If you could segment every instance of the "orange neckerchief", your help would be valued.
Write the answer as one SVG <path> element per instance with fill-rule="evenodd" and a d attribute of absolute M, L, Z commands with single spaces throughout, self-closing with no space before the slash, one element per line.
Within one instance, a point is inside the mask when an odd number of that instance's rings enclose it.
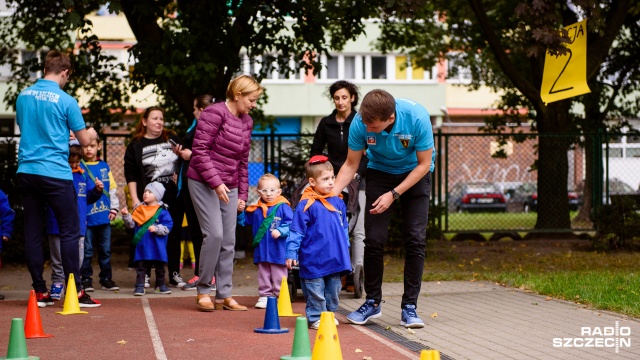
<path fill-rule="evenodd" d="M 263 215 L 266 219 L 267 215 L 268 208 L 276 205 L 280 203 L 285 203 L 291 206 L 290 202 L 284 197 L 279 195 L 276 199 L 271 202 L 266 203 L 260 198 L 258 201 L 258 203 L 253 205 L 247 206 L 246 211 L 248 212 L 252 212 L 259 208 L 261 208 L 263 212 Z"/>
<path fill-rule="evenodd" d="M 142 204 L 132 211 L 132 219 L 140 226 L 153 217 L 157 211 L 160 207 L 160 205 L 146 205 Z"/>
<path fill-rule="evenodd" d="M 84 171 L 80 166 L 76 167 L 78 168 L 72 169 L 72 173 L 79 172 L 81 174 L 85 173 L 84 172 Z"/>
<path fill-rule="evenodd" d="M 321 195 L 315 192 L 311 186 L 308 186 L 304 191 L 302 195 L 300 200 L 308 199 L 307 203 L 303 210 L 306 211 L 316 200 L 320 200 L 321 203 L 330 211 L 338 211 L 325 199 L 327 198 L 336 196 L 332 193 L 325 195 Z M 338 198 L 342 198 L 342 194 L 340 194 Z"/>

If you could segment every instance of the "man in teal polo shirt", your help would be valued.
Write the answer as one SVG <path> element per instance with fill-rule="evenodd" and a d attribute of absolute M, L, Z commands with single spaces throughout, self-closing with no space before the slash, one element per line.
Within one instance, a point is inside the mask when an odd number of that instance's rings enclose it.
<path fill-rule="evenodd" d="M 364 97 L 360 110 L 352 122 L 349 134 L 349 148 L 347 158 L 336 179 L 334 192 L 339 193 L 350 182 L 357 170 L 365 148 L 369 161 L 366 174 L 367 181 L 365 215 L 365 247 L 364 264 L 366 301 L 360 308 L 347 316 L 348 321 L 355 324 L 365 324 L 369 319 L 381 317 L 381 313 L 384 246 L 388 238 L 388 228 L 393 211 L 386 211 L 399 200 L 403 215 L 403 230 L 405 245 L 404 291 L 401 304 L 401 325 L 410 328 L 424 328 L 424 323 L 415 313 L 421 285 L 425 251 L 425 242 L 431 186 L 431 174 L 434 168 L 435 154 L 434 140 L 429 114 L 424 107 L 408 99 L 396 99 L 386 91 L 377 89 L 370 92 Z"/>
<path fill-rule="evenodd" d="M 41 307 L 54 304 L 48 291 L 43 275 L 44 264 L 42 243 L 45 206 L 49 204 L 55 215 L 60 229 L 60 248 L 64 273 L 68 283 L 69 274 L 74 274 L 80 307 L 93 307 L 100 306 L 100 302 L 92 299 L 81 289 L 79 269 L 79 249 L 80 231 L 76 197 L 71 168 L 68 162 L 70 129 L 82 145 L 88 145 L 93 137 L 97 135 L 94 129 L 86 130 L 84 120 L 76 100 L 62 90 L 69 78 L 71 70 L 71 63 L 68 55 L 53 49 L 46 56 L 44 67 L 44 78 L 39 80 L 32 86 L 22 91 L 18 97 L 16 107 L 16 120 L 21 132 L 21 137 L 19 146 L 17 178 L 23 196 L 25 251 L 27 259 L 27 265 L 31 275 L 38 304 Z"/>

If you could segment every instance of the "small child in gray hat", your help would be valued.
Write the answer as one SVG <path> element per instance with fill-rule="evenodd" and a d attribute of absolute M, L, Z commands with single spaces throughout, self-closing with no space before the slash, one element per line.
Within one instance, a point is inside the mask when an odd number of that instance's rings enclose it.
<path fill-rule="evenodd" d="M 173 222 L 165 204 L 161 201 L 166 189 L 160 182 L 151 182 L 145 188 L 143 195 L 143 202 L 135 206 L 130 215 L 126 207 L 121 210 L 126 228 L 134 228 L 134 236 L 132 240 L 135 247 L 134 263 L 136 264 L 136 282 L 134 296 L 143 296 L 145 292 L 145 275 L 150 272 L 151 267 L 155 267 L 156 276 L 155 293 L 166 294 L 171 294 L 171 290 L 165 284 L 165 266 L 168 260 L 166 247 L 170 230 L 173 226 Z"/>

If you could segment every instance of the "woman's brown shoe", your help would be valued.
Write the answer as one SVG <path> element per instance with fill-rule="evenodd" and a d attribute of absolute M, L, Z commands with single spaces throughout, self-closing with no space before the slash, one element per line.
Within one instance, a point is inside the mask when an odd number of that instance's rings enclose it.
<path fill-rule="evenodd" d="M 232 298 L 231 297 L 229 298 L 225 298 L 222 303 L 216 302 L 215 304 L 215 308 L 216 310 L 220 310 L 243 311 L 247 311 L 247 307 L 239 304 Z"/>
<path fill-rule="evenodd" d="M 214 304 L 211 300 L 211 298 L 209 294 L 198 294 L 196 300 L 198 308 L 200 311 L 204 311 L 208 312 L 216 310 Z"/>

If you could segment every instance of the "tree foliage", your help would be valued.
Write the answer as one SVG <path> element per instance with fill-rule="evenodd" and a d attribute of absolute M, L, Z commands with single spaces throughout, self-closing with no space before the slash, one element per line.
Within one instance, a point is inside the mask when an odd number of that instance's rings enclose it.
<path fill-rule="evenodd" d="M 383 18 L 383 34 L 377 46 L 384 50 L 403 49 L 420 65 L 431 66 L 437 54 L 456 63 L 457 67 L 468 69 L 471 75 L 471 88 L 485 85 L 504 94 L 497 107 L 503 110 L 506 116 L 489 120 L 483 130 L 502 135 L 517 133 L 517 127 L 507 127 L 508 123 L 520 124 L 522 119 L 515 110 L 521 108 L 529 109 L 529 120 L 533 120 L 533 129 L 542 134 L 565 134 L 575 131 L 578 117 L 571 110 L 576 98 L 545 104 L 540 96 L 546 50 L 553 55 L 566 53 L 565 43 L 569 41 L 568 34 L 562 28 L 584 18 L 588 18 L 587 79 L 591 84 L 601 72 L 616 39 L 622 41 L 623 25 L 638 27 L 637 19 L 632 19 L 639 3 L 632 0 L 615 0 L 603 2 L 592 0 L 561 1 L 543 0 L 505 0 L 497 1 L 467 0 L 438 0 L 414 10 L 413 15 L 402 19 Z M 536 228 L 570 228 L 570 221 L 567 200 L 567 189 L 555 183 L 557 178 L 566 178 L 568 174 L 568 161 L 566 156 L 558 156 L 572 147 L 575 141 L 569 141 L 570 137 L 541 136 L 538 146 L 538 184 L 540 202 Z M 629 64 L 638 68 L 638 58 L 627 57 Z M 610 63 L 611 71 L 618 71 L 619 64 Z"/>
<path fill-rule="evenodd" d="M 0 62 L 11 62 L 14 74 L 11 80 L 13 87 L 5 99 L 10 105 L 14 104 L 18 92 L 34 79 L 27 77 L 27 70 L 43 67 L 37 59 L 23 64 L 18 61 L 16 49 L 41 50 L 54 48 L 75 49 L 73 59 L 76 68 L 76 77 L 68 89 L 76 96 L 86 94 L 90 99 L 88 105 L 91 115 L 103 116 L 114 109 L 122 109 L 127 100 L 128 89 L 135 92 L 151 84 L 166 108 L 174 109 L 181 118 L 190 119 L 194 97 L 198 94 L 209 93 L 220 99 L 224 99 L 227 85 L 231 78 L 242 70 L 244 53 L 250 59 L 254 75 L 260 79 L 276 68 L 282 73 L 291 73 L 305 69 L 316 73 L 321 69 L 320 56 L 332 50 L 340 50 L 348 40 L 354 39 L 365 30 L 362 20 L 382 8 L 398 6 L 395 2 L 354 0 L 306 0 L 292 1 L 228 0 L 224 1 L 192 0 L 78 0 L 41 1 L 37 0 L 15 0 L 6 2 L 16 9 L 12 16 L 4 19 L 0 31 Z M 120 64 L 117 69 L 108 66 L 109 57 L 100 52 L 100 40 L 88 30 L 79 30 L 91 25 L 85 16 L 107 5 L 110 12 L 124 14 L 137 40 L 136 44 L 129 48 L 130 57 L 135 60 L 135 66 L 129 75 Z"/>

